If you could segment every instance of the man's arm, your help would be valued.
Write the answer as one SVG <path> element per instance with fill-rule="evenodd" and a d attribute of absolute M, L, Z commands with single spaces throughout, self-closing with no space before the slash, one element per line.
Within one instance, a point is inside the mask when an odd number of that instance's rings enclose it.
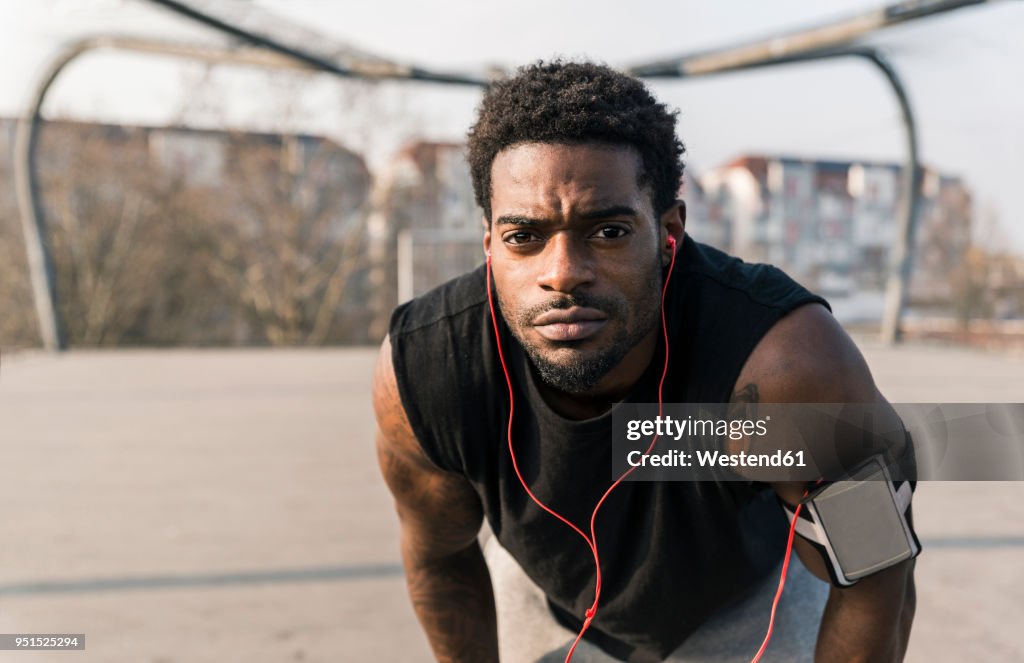
<path fill-rule="evenodd" d="M 377 364 L 373 395 L 378 424 L 377 449 L 381 472 L 394 497 L 401 527 L 401 548 L 408 589 L 415 612 L 427 635 L 437 660 L 443 663 L 485 663 L 498 661 L 495 609 L 490 577 L 477 537 L 482 521 L 482 506 L 472 486 L 462 477 L 439 469 L 425 456 L 410 426 L 398 392 L 392 364 L 390 340 L 385 338 Z"/>
<path fill-rule="evenodd" d="M 827 310 L 819 305 L 808 305 L 795 310 L 773 326 L 751 354 L 738 379 L 733 400 L 740 402 L 789 403 L 874 403 L 891 408 L 877 389 L 866 363 L 857 348 Z M 905 654 L 915 610 L 914 560 L 909 560 L 866 578 L 848 588 L 831 587 L 820 629 L 816 651 L 817 661 L 901 661 Z M 828 582 L 829 577 L 823 560 L 807 542 L 796 537 L 794 547 L 804 564 L 816 576 Z M 795 505 L 803 496 L 806 485 L 799 483 L 772 483 L 782 500 Z"/>

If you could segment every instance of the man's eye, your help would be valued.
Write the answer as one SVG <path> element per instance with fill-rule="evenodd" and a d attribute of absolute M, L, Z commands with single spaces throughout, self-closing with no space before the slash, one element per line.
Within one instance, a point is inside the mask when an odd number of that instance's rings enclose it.
<path fill-rule="evenodd" d="M 598 230 L 595 236 L 604 239 L 618 239 L 628 234 L 628 230 L 620 226 L 604 226 Z"/>
<path fill-rule="evenodd" d="M 514 245 L 529 243 L 534 237 L 533 233 L 525 231 L 518 231 L 505 236 L 504 240 L 506 243 Z"/>

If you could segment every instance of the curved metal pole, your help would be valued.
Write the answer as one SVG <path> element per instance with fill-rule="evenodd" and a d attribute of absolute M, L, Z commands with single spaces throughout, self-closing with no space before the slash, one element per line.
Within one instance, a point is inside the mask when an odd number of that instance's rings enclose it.
<path fill-rule="evenodd" d="M 629 69 L 636 76 L 691 76 L 743 69 L 766 64 L 777 64 L 783 59 L 790 61 L 841 48 L 851 48 L 856 40 L 878 30 L 956 10 L 984 4 L 990 0 L 904 0 L 890 5 L 869 10 L 835 22 L 797 30 L 741 44 L 689 54 L 683 56 L 640 64 Z"/>
<path fill-rule="evenodd" d="M 112 48 L 153 52 L 211 60 L 218 59 L 267 66 L 311 68 L 291 59 L 272 56 L 256 49 L 240 49 L 229 51 L 208 47 L 190 46 L 114 37 L 95 37 L 77 42 L 62 52 L 50 65 L 34 91 L 27 113 L 19 122 L 16 135 L 13 161 L 17 203 L 20 214 L 38 324 L 43 347 L 51 352 L 66 349 L 67 339 L 60 313 L 55 270 L 41 200 L 36 168 L 36 150 L 41 122 L 41 108 L 52 85 L 68 65 L 80 56 L 95 49 Z"/>
<path fill-rule="evenodd" d="M 212 61 L 228 61 L 251 65 L 311 70 L 319 69 L 317 64 L 295 58 L 289 54 L 270 52 L 257 48 L 224 49 L 213 47 L 163 43 L 158 41 L 111 37 L 100 37 L 81 41 L 64 51 L 51 65 L 35 92 L 28 114 L 20 121 L 16 138 L 14 165 L 17 195 L 41 336 L 46 349 L 56 351 L 65 349 L 66 341 L 59 313 L 52 257 L 48 242 L 35 172 L 35 152 L 43 102 L 50 87 L 67 65 L 83 53 L 98 48 L 117 48 L 166 54 Z M 899 337 L 899 323 L 910 279 L 921 180 L 915 122 L 908 96 L 894 67 L 874 49 L 858 48 L 783 55 L 770 60 L 754 61 L 737 66 L 733 63 L 721 69 L 710 68 L 699 72 L 687 72 L 683 66 L 643 72 L 646 76 L 680 78 L 841 56 L 860 56 L 875 64 L 883 73 L 897 96 L 906 131 L 908 155 L 904 174 L 904 197 L 900 229 L 891 259 L 891 270 L 887 284 L 886 305 L 882 331 L 884 341 L 895 342 Z"/>
<path fill-rule="evenodd" d="M 431 71 L 417 67 L 408 66 L 386 61 L 356 61 L 341 65 L 331 59 L 310 52 L 301 47 L 291 46 L 265 35 L 261 35 L 201 10 L 189 3 L 176 0 L 149 0 L 155 4 L 220 32 L 306 64 L 311 68 L 345 77 L 370 77 L 384 79 L 411 80 L 482 87 L 488 85 L 488 81 L 476 76 Z"/>
<path fill-rule="evenodd" d="M 177 43 L 127 37 L 105 36 L 84 39 L 63 50 L 51 64 L 35 89 L 28 111 L 18 124 L 14 154 L 14 168 L 17 201 L 21 219 L 40 333 L 44 348 L 51 351 L 66 349 L 66 335 L 59 311 L 54 267 L 40 195 L 36 167 L 36 150 L 41 122 L 41 108 L 52 85 L 65 68 L 78 57 L 90 51 L 103 48 L 153 53 L 206 61 L 308 71 L 321 71 L 347 77 L 420 79 L 441 82 L 483 85 L 483 80 L 465 78 L 457 80 L 432 74 L 426 79 L 420 70 L 401 71 L 381 65 L 363 64 L 348 70 L 281 49 L 269 50 L 265 47 L 222 47 Z"/>
<path fill-rule="evenodd" d="M 776 55 L 769 59 L 753 59 L 737 62 L 732 59 L 726 59 L 714 65 L 704 64 L 697 68 L 685 60 L 635 68 L 630 72 L 654 78 L 686 78 L 718 74 L 839 57 L 855 56 L 863 58 L 874 65 L 882 72 L 893 91 L 898 102 L 904 127 L 906 154 L 902 175 L 902 192 L 899 227 L 890 257 L 880 338 L 888 344 L 900 341 L 900 323 L 907 296 L 912 270 L 913 249 L 915 245 L 921 184 L 922 180 L 915 118 L 907 92 L 894 66 L 876 49 L 869 47 L 847 47 Z"/>
<path fill-rule="evenodd" d="M 900 224 L 890 256 L 890 266 L 881 329 L 881 337 L 884 342 L 892 344 L 898 342 L 901 336 L 900 322 L 908 294 L 912 270 L 921 194 L 922 172 L 920 167 L 916 123 L 909 97 L 895 68 L 875 49 L 865 49 L 856 54 L 871 62 L 883 73 L 897 97 L 905 130 L 906 160 L 901 174 L 903 195 L 901 203 Z"/>
<path fill-rule="evenodd" d="M 35 175 L 35 150 L 38 139 L 41 107 L 50 88 L 63 69 L 81 54 L 95 47 L 91 42 L 81 42 L 61 54 L 51 65 L 35 91 L 28 113 L 19 122 L 15 141 L 14 158 L 14 170 L 17 202 L 20 213 L 40 334 L 44 348 L 50 351 L 63 350 L 66 346 L 66 339 L 59 311 L 54 267 L 43 215 L 38 186 Z"/>

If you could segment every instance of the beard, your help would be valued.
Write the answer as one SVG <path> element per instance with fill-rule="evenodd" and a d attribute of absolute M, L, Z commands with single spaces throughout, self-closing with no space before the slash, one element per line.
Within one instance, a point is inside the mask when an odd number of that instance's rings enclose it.
<path fill-rule="evenodd" d="M 576 294 L 563 295 L 548 302 L 509 315 L 512 311 L 499 294 L 499 304 L 513 335 L 523 348 L 542 381 L 550 387 L 571 394 L 583 394 L 590 391 L 642 340 L 658 325 L 662 279 L 661 266 L 656 263 L 648 274 L 642 296 L 630 299 Z M 551 310 L 566 309 L 574 306 L 593 308 L 606 313 L 609 322 L 620 321 L 626 323 L 619 327 L 610 341 L 603 347 L 588 351 L 580 349 L 591 340 L 556 342 L 556 349 L 544 348 L 526 338 L 524 331 L 530 328 L 534 319 L 541 314 Z M 631 307 L 635 313 L 631 322 Z"/>

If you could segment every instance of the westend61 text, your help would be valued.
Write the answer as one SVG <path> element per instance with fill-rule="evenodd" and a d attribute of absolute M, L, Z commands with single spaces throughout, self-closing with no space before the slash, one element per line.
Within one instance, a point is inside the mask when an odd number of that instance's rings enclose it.
<path fill-rule="evenodd" d="M 627 463 L 633 467 L 759 467 L 806 467 L 803 451 L 778 451 L 768 454 L 754 454 L 743 452 L 729 454 L 718 451 L 701 451 L 687 452 L 675 450 L 660 454 L 645 455 L 642 451 L 633 450 L 627 456 Z"/>

